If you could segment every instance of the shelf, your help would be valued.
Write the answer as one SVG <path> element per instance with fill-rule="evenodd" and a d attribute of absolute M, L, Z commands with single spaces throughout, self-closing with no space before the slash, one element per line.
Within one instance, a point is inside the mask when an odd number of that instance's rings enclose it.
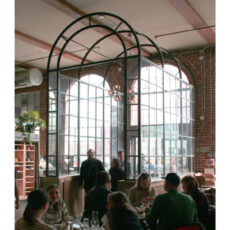
<path fill-rule="evenodd" d="M 34 189 L 34 185 L 33 187 L 26 187 L 26 191 L 28 189 Z"/>
<path fill-rule="evenodd" d="M 19 160 L 16 162 L 14 162 L 15 167 L 18 174 L 20 178 L 16 179 L 20 182 L 20 190 L 21 188 L 20 195 L 20 199 L 25 198 L 26 198 L 31 191 L 35 188 L 35 173 L 36 167 L 35 156 L 37 149 L 36 151 L 35 145 L 27 145 L 23 143 L 24 144 L 15 144 L 15 148 L 19 148 L 15 150 L 15 160 Z"/>

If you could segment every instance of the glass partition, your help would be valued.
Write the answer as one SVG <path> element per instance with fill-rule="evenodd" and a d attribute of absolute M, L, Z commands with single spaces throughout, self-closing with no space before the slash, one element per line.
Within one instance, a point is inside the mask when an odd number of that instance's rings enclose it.
<path fill-rule="evenodd" d="M 48 176 L 57 176 L 69 174 L 75 174 L 79 172 L 82 161 L 87 160 L 87 151 L 90 147 L 95 150 L 96 158 L 100 159 L 104 164 L 106 170 L 109 170 L 112 157 L 117 157 L 117 153 L 118 149 L 123 149 L 123 94 L 119 92 L 120 100 L 119 102 L 112 99 L 108 94 L 109 86 L 106 81 L 105 88 L 102 87 L 103 77 L 95 74 L 90 74 L 83 76 L 80 81 L 60 71 L 57 79 L 55 72 L 49 74 L 49 109 L 48 146 Z"/>
<path fill-rule="evenodd" d="M 169 172 L 176 172 L 180 174 L 194 171 L 195 153 L 195 147 L 194 126 L 195 122 L 194 107 L 194 87 L 182 79 L 170 68 L 163 69 L 156 64 L 141 56 L 141 64 L 140 73 L 138 78 L 138 58 L 128 58 L 127 69 L 127 76 L 123 78 L 124 62 L 101 64 L 91 67 L 59 71 L 58 77 L 56 72 L 49 72 L 49 103 L 48 110 L 49 120 L 48 133 L 48 176 L 54 176 L 79 173 L 81 162 L 87 159 L 87 150 L 91 148 L 95 149 L 96 157 L 104 163 L 105 169 L 109 170 L 112 158 L 117 158 L 117 151 L 124 149 L 125 153 L 126 179 L 136 178 L 140 172 L 149 172 L 154 179 L 163 176 Z M 120 79 L 120 85 L 121 89 L 111 96 L 109 92 L 117 82 L 113 79 Z M 103 81 L 106 73 L 109 81 L 114 83 L 109 86 L 106 80 L 103 88 Z M 114 100 L 114 94 L 119 94 L 119 101 Z M 95 74 L 95 69 L 100 69 L 101 75 Z M 112 73 L 106 71 L 110 68 Z M 80 80 L 76 79 L 81 76 Z"/>

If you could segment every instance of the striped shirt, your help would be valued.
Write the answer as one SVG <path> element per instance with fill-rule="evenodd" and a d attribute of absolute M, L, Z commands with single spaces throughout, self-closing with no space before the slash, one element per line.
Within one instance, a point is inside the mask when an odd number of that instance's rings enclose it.
<path fill-rule="evenodd" d="M 42 218 L 43 221 L 48 224 L 60 224 L 64 222 L 67 226 L 68 219 L 69 221 L 69 216 L 68 211 L 65 204 L 63 200 L 59 200 L 57 206 L 58 206 L 58 210 L 54 208 L 55 207 L 51 204 L 49 204 L 49 206 L 46 212 Z"/>
<path fill-rule="evenodd" d="M 21 218 L 16 222 L 15 229 L 16 230 L 55 230 L 57 229 L 49 225 L 42 223 L 35 223 L 32 225 L 31 225 L 28 223 L 22 218 Z"/>

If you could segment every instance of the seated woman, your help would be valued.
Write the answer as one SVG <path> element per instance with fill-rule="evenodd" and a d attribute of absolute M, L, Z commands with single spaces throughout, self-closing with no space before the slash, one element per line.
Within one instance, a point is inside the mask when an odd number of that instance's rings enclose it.
<path fill-rule="evenodd" d="M 156 191 L 155 190 L 151 185 L 151 179 L 149 174 L 147 173 L 141 173 L 138 177 L 136 183 L 133 187 L 130 188 L 129 195 L 129 199 L 131 203 L 134 207 L 140 206 L 140 205 L 145 203 L 149 201 L 153 201 L 156 195 Z"/>
<path fill-rule="evenodd" d="M 121 169 L 120 164 L 118 160 L 119 159 L 113 159 L 111 163 L 111 167 L 109 171 L 109 172 L 111 176 L 111 190 L 113 191 L 117 191 L 118 187 L 118 180 L 124 179 L 125 178 L 124 171 Z"/>
<path fill-rule="evenodd" d="M 60 200 L 60 188 L 55 184 L 51 184 L 47 189 L 49 200 L 49 207 L 47 210 L 47 211 L 43 217 L 44 222 L 48 224 L 61 224 L 61 228 L 64 229 L 67 227 L 67 223 L 69 219 L 68 211 L 64 202 L 61 198 Z"/>
<path fill-rule="evenodd" d="M 137 214 L 135 210 L 130 204 L 128 200 L 128 198 L 126 194 L 122 192 L 113 192 L 108 195 L 107 202 L 107 209 L 108 209 L 107 213 L 103 216 L 102 221 L 103 224 L 105 228 L 105 230 L 140 230 L 142 229 Z"/>
<path fill-rule="evenodd" d="M 23 217 L 19 219 L 16 223 L 15 228 L 17 230 L 32 230 L 37 229 L 50 230 L 55 228 L 44 223 L 43 223 L 41 219 L 44 214 L 49 206 L 47 193 L 41 189 L 37 189 L 30 192 L 30 193 L 27 198 L 28 203 L 23 214 Z"/>
<path fill-rule="evenodd" d="M 203 224 L 206 227 L 208 223 L 209 213 L 209 206 L 207 197 L 203 192 L 199 190 L 199 184 L 197 180 L 194 176 L 188 175 L 184 177 L 183 177 L 181 181 L 184 192 L 189 195 L 193 198 L 196 204 L 197 211 L 198 217 L 199 222 Z"/>

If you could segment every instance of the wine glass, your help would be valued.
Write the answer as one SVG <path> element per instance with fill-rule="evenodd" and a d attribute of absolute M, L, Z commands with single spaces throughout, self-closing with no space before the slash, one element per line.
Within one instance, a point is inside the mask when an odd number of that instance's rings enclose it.
<path fill-rule="evenodd" d="M 97 227 L 99 223 L 97 222 L 99 222 L 98 219 L 98 211 L 92 211 L 92 225 L 93 227 Z"/>

